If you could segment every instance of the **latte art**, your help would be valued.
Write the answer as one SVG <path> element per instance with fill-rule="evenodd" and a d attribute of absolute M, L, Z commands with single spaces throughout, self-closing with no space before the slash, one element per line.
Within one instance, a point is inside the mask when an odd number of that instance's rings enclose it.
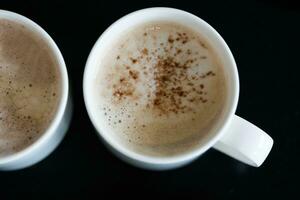
<path fill-rule="evenodd" d="M 203 137 L 209 132 L 211 125 L 221 112 L 222 106 L 225 100 L 226 88 L 224 73 L 216 55 L 208 43 L 200 34 L 189 28 L 179 24 L 167 22 L 154 22 L 133 27 L 123 34 L 99 60 L 98 73 L 94 82 L 94 90 L 95 100 L 98 109 L 97 113 L 100 123 L 117 139 L 129 147 L 147 154 L 168 155 L 192 148 L 195 138 Z"/>

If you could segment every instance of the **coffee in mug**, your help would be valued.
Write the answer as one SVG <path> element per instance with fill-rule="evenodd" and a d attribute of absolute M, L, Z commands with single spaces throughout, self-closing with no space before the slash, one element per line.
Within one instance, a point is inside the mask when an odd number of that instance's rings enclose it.
<path fill-rule="evenodd" d="M 185 152 L 193 148 L 201 142 L 202 138 L 205 138 L 222 111 L 226 95 L 226 83 L 222 65 L 219 61 L 218 56 L 210 44 L 201 34 L 179 23 L 164 21 L 154 21 L 132 27 L 120 35 L 104 54 L 99 57 L 98 70 L 94 83 L 93 93 L 94 97 L 98 123 L 117 139 L 129 148 L 144 154 L 159 156 L 167 156 Z"/>
<path fill-rule="evenodd" d="M 52 121 L 57 110 L 59 102 L 61 98 L 61 79 L 58 64 L 53 54 L 53 50 L 50 49 L 45 40 L 40 37 L 34 32 L 20 23 L 6 19 L 0 19 L 0 111 L 0 157 L 8 156 L 24 149 L 36 141 L 44 132 Z"/>

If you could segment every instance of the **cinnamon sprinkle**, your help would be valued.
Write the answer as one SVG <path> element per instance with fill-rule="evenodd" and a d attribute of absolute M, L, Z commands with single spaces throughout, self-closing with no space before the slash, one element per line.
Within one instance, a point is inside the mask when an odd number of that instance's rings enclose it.
<path fill-rule="evenodd" d="M 146 48 L 145 47 L 142 51 L 142 52 L 144 55 L 148 55 L 148 49 Z"/>
<path fill-rule="evenodd" d="M 139 55 L 135 55 L 135 58 L 129 57 L 132 65 L 124 65 L 128 73 L 122 74 L 112 86 L 113 94 L 114 99 L 119 102 L 128 98 L 137 106 L 139 104 L 134 100 L 138 99 L 136 87 L 137 82 L 140 81 L 140 74 L 141 72 L 144 78 L 151 77 L 155 84 L 151 86 L 155 89 L 154 90 L 144 91 L 148 102 L 146 102 L 145 109 L 155 109 L 158 113 L 159 116 L 167 115 L 171 113 L 175 114 L 180 113 L 192 112 L 194 104 L 195 105 L 208 102 L 208 99 L 204 97 L 207 91 L 203 91 L 205 87 L 204 83 L 199 85 L 199 79 L 204 79 L 208 77 L 217 75 L 212 70 L 201 74 L 197 72 L 191 75 L 188 70 L 197 65 L 199 59 L 206 59 L 206 56 L 199 56 L 197 51 L 195 52 L 191 49 L 184 48 L 184 45 L 192 39 L 184 32 L 178 32 L 168 36 L 165 41 L 158 43 L 158 47 L 149 51 L 146 47 L 139 51 Z M 150 68 L 143 64 L 146 63 L 155 63 Z M 199 43 L 203 48 L 208 48 L 200 40 Z M 182 53 L 181 60 L 176 59 L 178 54 Z M 141 33 L 146 37 L 148 33 Z M 120 55 L 115 58 L 120 60 Z M 177 42 L 180 46 L 176 47 Z M 161 49 L 162 51 L 157 51 Z"/>

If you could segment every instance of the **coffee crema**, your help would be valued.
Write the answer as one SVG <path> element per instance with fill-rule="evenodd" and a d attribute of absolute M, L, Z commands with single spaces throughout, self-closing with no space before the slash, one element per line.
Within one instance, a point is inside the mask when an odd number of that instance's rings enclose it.
<path fill-rule="evenodd" d="M 52 51 L 45 41 L 35 33 L 24 26 L 16 22 L 4 19 L 0 19 L 0 157 L 6 156 L 22 150 L 38 139 L 48 127 L 53 119 L 58 107 L 61 94 L 61 79 L 59 72 L 58 64 L 54 58 Z"/>
<path fill-rule="evenodd" d="M 134 27 L 123 33 L 107 51 L 105 55 L 99 57 L 98 72 L 94 82 L 94 92 L 98 118 L 101 126 L 127 147 L 146 154 L 162 156 L 176 154 L 189 150 L 201 141 L 210 131 L 214 123 L 222 111 L 226 94 L 226 86 L 223 68 L 215 52 L 206 40 L 197 32 L 188 27 L 172 22 L 152 22 Z"/>

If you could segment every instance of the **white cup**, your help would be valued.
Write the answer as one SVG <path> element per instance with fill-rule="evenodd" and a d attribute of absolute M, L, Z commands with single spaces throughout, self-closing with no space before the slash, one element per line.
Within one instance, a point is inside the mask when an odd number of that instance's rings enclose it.
<path fill-rule="evenodd" d="M 38 162 L 50 154 L 58 145 L 62 140 L 69 126 L 72 114 L 72 106 L 69 93 L 69 89 L 68 76 L 65 63 L 60 51 L 55 43 L 51 37 L 38 25 L 34 22 L 27 18 L 18 14 L 8 11 L 0 10 L 0 19 L 5 19 L 9 20 L 14 21 L 23 25 L 27 28 L 36 33 L 39 37 L 45 41 L 53 53 L 59 68 L 60 73 L 62 78 L 61 93 L 61 98 L 59 102 L 58 108 L 53 120 L 45 131 L 38 140 L 23 150 L 19 152 L 0 158 L 0 170 L 14 170 L 24 168 L 32 165 Z"/>
<path fill-rule="evenodd" d="M 273 143 L 272 138 L 260 129 L 249 122 L 235 115 L 239 93 L 239 84 L 238 73 L 235 61 L 230 50 L 225 42 L 219 34 L 207 23 L 196 16 L 181 10 L 169 8 L 148 8 L 131 13 L 123 17 L 114 23 L 103 33 L 94 46 L 88 58 L 85 69 L 83 84 L 84 97 L 87 110 L 90 118 L 101 139 L 103 140 L 105 145 L 117 156 L 123 160 L 135 166 L 147 169 L 158 170 L 172 169 L 187 164 L 201 155 L 210 148 L 214 148 L 238 160 L 253 166 L 257 167 L 261 165 L 271 150 Z M 95 113 L 96 108 L 92 105 L 93 91 L 93 80 L 97 72 L 98 57 L 105 52 L 108 48 L 116 39 L 121 34 L 129 28 L 136 25 L 149 22 L 150 21 L 169 21 L 179 23 L 192 28 L 197 31 L 199 31 L 215 50 L 224 66 L 225 75 L 228 83 L 228 97 L 224 106 L 224 111 L 216 122 L 205 141 L 186 153 L 169 157 L 158 157 L 145 155 L 139 152 L 128 149 L 117 141 L 110 137 L 108 133 L 104 132 L 97 120 Z"/>

